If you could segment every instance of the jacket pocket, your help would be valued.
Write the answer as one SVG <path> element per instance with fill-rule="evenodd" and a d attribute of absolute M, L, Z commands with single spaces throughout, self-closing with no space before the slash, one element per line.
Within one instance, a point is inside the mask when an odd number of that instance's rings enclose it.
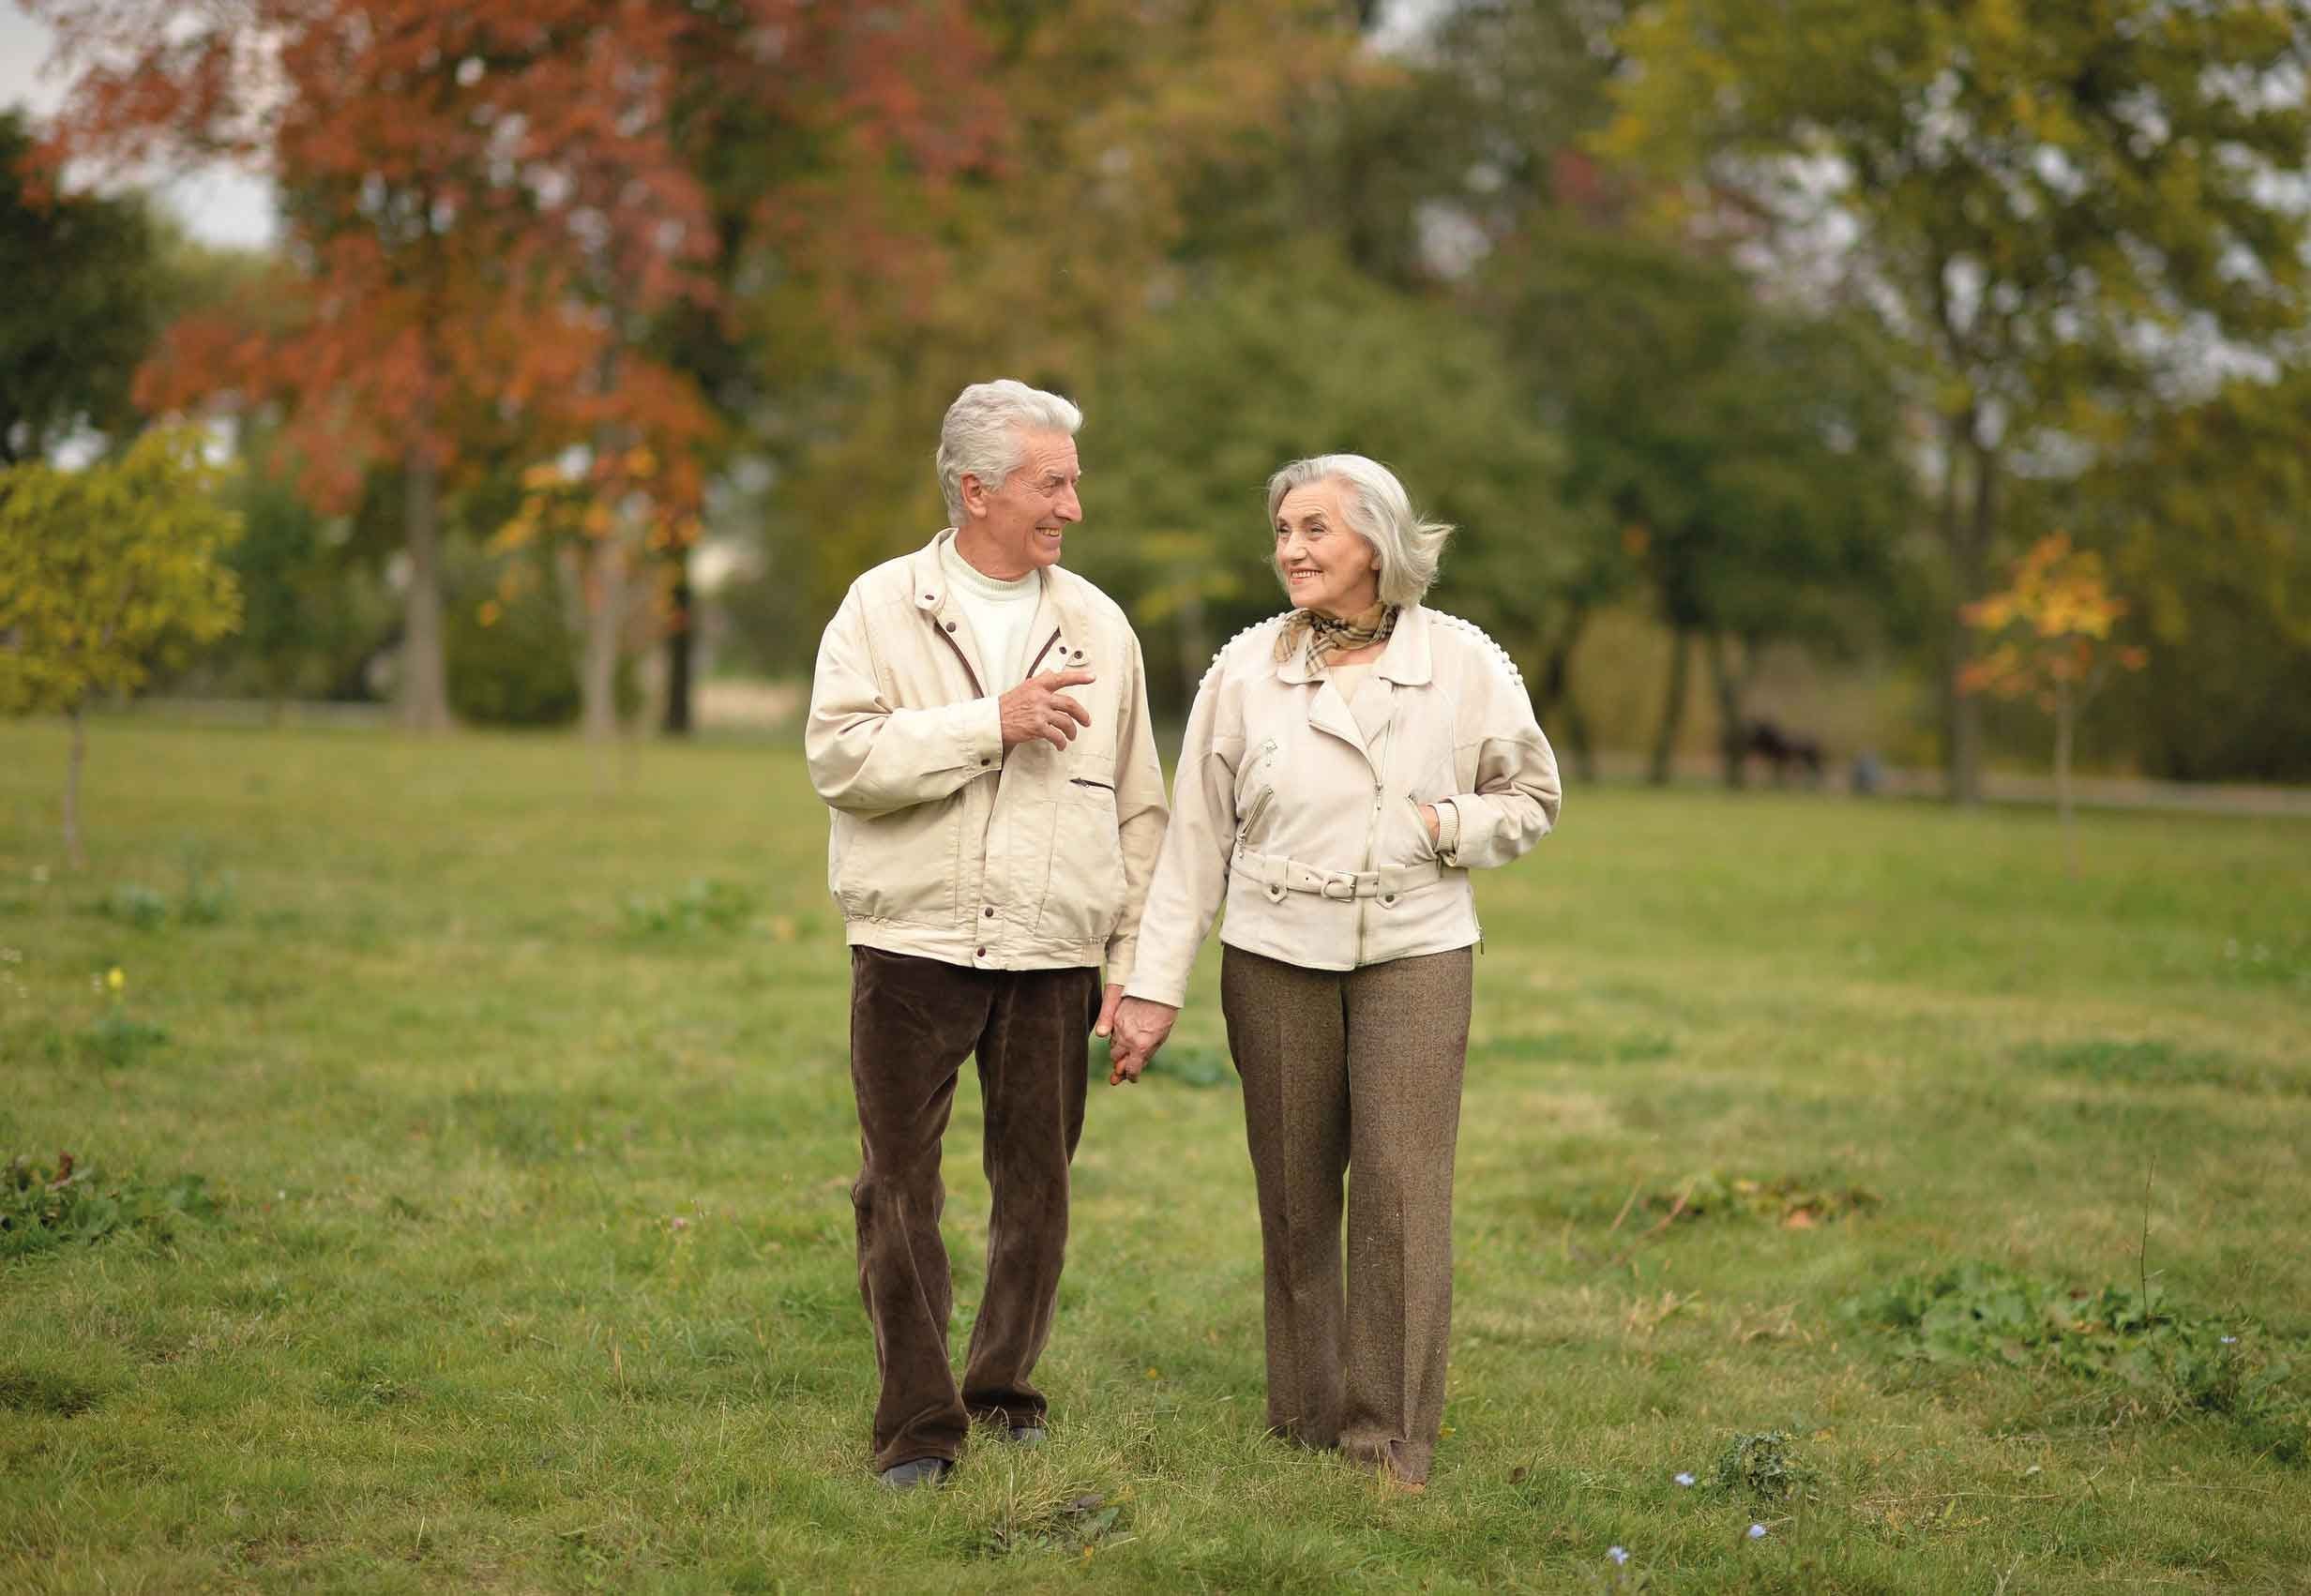
<path fill-rule="evenodd" d="M 1235 831 L 1238 843 L 1248 845 L 1276 797 L 1274 765 L 1279 747 L 1275 738 L 1268 738 L 1243 766 L 1243 785 L 1239 788 L 1237 821 Z"/>
<path fill-rule="evenodd" d="M 947 925 L 957 916 L 959 795 L 939 803 L 919 805 L 864 823 L 843 815 L 838 821 L 839 835 L 832 873 L 836 896 L 846 917 L 920 925 Z"/>
<path fill-rule="evenodd" d="M 1412 828 L 1409 857 L 1416 862 L 1435 859 L 1439 857 L 1435 842 L 1431 837 L 1427 821 L 1421 811 L 1422 801 L 1410 792 L 1406 792 L 1404 803 Z"/>
<path fill-rule="evenodd" d="M 1122 912 L 1125 886 L 1111 766 L 1086 760 L 1081 770 L 1058 787 L 1053 805 L 1048 884 L 1035 926 L 1039 940 L 1057 942 L 1105 942 L 1113 933 Z"/>

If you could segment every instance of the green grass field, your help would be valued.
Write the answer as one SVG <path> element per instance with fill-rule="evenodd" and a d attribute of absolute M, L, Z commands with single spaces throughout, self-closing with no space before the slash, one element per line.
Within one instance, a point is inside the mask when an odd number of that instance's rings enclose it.
<path fill-rule="evenodd" d="M 788 746 L 644 747 L 609 790 L 569 742 L 180 730 L 100 723 L 85 804 L 95 867 L 68 874 L 55 834 L 61 730 L 0 729 L 0 1155 L 98 1169 L 57 1194 L 27 1171 L 0 1195 L 0 1588 L 12 1590 L 2275 1590 L 2311 1588 L 2311 827 L 2288 821 L 2090 815 L 2080 878 L 2063 876 L 2050 815 L 1781 795 L 1576 790 L 1558 837 L 1479 887 L 1487 928 L 1461 1140 L 1452 1395 L 1429 1494 L 1398 1499 L 1339 1463 L 1263 1438 L 1257 1222 L 1208 947 L 1190 1010 L 1146 1087 L 1093 1090 L 1059 1328 L 1040 1375 L 1056 1406 L 1046 1449 L 978 1445 L 947 1489 L 891 1498 L 866 1471 L 871 1354 L 853 1280 L 844 947 L 823 884 L 824 821 Z M 974 1085 L 966 1081 L 947 1151 L 960 1348 L 986 1240 Z"/>

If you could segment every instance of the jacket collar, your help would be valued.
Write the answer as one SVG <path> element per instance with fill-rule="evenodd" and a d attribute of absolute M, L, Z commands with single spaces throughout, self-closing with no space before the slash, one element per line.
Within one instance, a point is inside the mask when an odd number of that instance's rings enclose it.
<path fill-rule="evenodd" d="M 1425 608 L 1416 604 L 1403 608 L 1382 653 L 1374 663 L 1375 674 L 1401 685 L 1423 685 L 1432 679 L 1430 619 Z M 1276 667 L 1279 681 L 1302 685 L 1319 678 L 1308 667 L 1306 647 L 1297 648 Z"/>
<path fill-rule="evenodd" d="M 1098 669 L 1093 662 L 1094 633 L 1072 590 L 1073 580 L 1053 566 L 1040 567 L 1041 593 L 1038 609 L 1039 626 L 1030 645 L 1031 657 L 1043 647 L 1055 626 L 1059 640 L 1035 666 L 1035 673 L 1061 669 Z M 954 598 L 941 560 L 941 546 L 956 537 L 957 528 L 944 528 L 906 561 L 914 607 L 936 621 Z"/>

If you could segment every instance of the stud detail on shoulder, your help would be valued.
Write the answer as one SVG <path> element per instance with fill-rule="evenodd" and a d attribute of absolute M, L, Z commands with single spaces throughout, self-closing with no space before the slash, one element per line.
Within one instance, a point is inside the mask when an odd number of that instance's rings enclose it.
<path fill-rule="evenodd" d="M 1469 637 L 1498 662 L 1500 668 L 1521 691 L 1524 686 L 1520 670 L 1510 655 L 1479 627 L 1466 619 L 1439 610 L 1432 610 L 1428 611 L 1434 623 L 1459 632 Z"/>

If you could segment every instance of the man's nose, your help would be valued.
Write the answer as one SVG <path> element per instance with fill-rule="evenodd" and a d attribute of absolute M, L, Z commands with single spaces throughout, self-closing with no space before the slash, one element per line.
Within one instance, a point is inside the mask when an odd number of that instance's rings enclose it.
<path fill-rule="evenodd" d="M 1082 508 L 1078 491 L 1071 486 L 1065 489 L 1056 507 L 1056 512 L 1062 520 L 1067 522 L 1080 522 L 1082 519 Z"/>

